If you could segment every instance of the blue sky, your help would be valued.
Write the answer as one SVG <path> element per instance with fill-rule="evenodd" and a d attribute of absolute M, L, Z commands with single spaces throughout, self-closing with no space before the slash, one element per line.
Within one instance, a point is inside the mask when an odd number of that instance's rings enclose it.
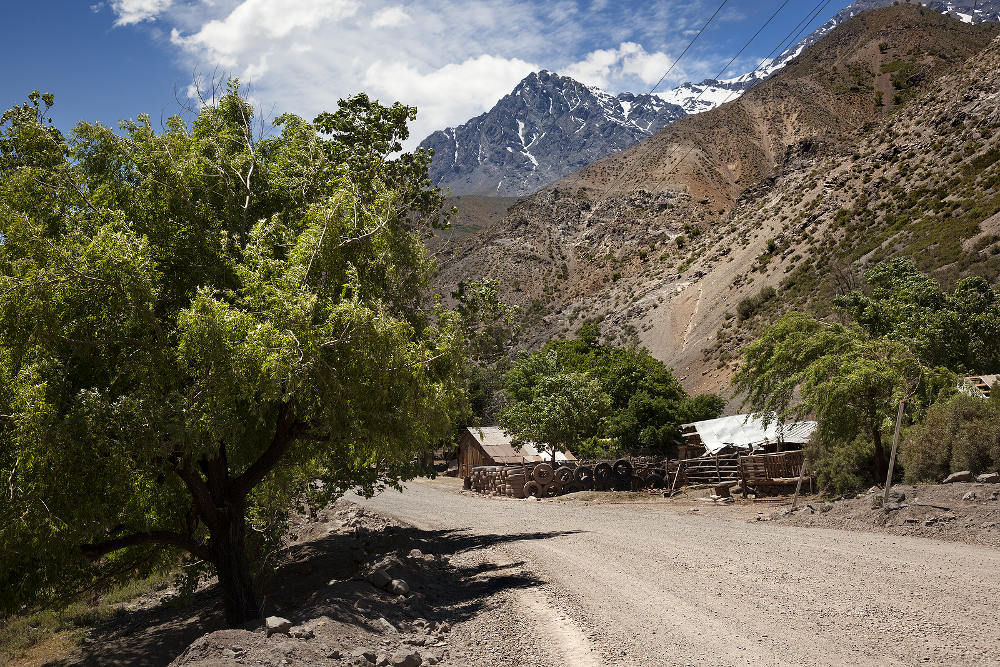
<path fill-rule="evenodd" d="M 460 123 L 486 110 L 528 73 L 543 67 L 613 91 L 647 92 L 722 0 L 695 1 L 529 0 L 220 0 L 53 0 L 45 4 L 9 2 L 0 30 L 8 60 L 0 72 L 0 103 L 5 108 L 21 101 L 34 89 L 56 93 L 55 123 L 66 130 L 79 118 L 111 124 L 144 111 L 156 118 L 176 112 L 175 91 L 186 97 L 196 79 L 222 72 L 251 81 L 254 99 L 264 111 L 290 111 L 307 116 L 334 107 L 338 98 L 363 90 L 386 102 L 398 99 L 421 109 L 413 130 L 415 142 L 433 130 Z M 731 0 L 658 90 L 715 75 L 784 0 Z M 816 5 L 816 0 L 789 0 L 787 6 L 725 75 L 735 76 L 751 69 Z M 811 26 L 817 26 L 849 2 L 833 0 Z"/>

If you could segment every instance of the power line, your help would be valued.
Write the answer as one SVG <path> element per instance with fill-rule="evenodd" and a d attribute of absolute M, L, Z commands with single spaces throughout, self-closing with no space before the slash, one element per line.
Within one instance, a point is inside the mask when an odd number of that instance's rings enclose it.
<path fill-rule="evenodd" d="M 718 7 L 712 15 L 705 23 L 699 31 L 692 39 L 678 57 L 674 61 L 667 70 L 650 90 L 648 94 L 652 94 L 660 84 L 672 71 L 687 52 L 717 16 L 729 0 L 724 0 Z"/>
<path fill-rule="evenodd" d="M 779 46 L 787 41 L 790 35 L 795 35 L 792 38 L 793 44 L 810 23 L 829 5 L 832 0 L 819 0 L 816 6 L 807 15 L 806 19 L 793 28 L 786 37 L 781 40 Z M 693 144 L 687 151 L 667 172 L 657 183 L 653 190 L 658 190 L 675 172 L 679 167 L 696 148 Z M 769 61 L 776 48 L 766 57 L 757 66 L 748 76 L 752 75 L 761 69 Z M 719 106 L 728 102 L 736 91 L 731 91 Z M 680 149 L 679 144 L 675 144 L 676 148 L 668 159 L 669 161 Z M 701 93 L 696 100 L 700 99 Z M 794 32 L 799 29 L 797 34 Z M 802 26 L 800 30 L 798 26 Z"/>
<path fill-rule="evenodd" d="M 721 77 L 735 61 L 766 28 L 788 4 L 790 0 L 784 0 L 772 14 L 756 32 L 739 50 L 720 71 L 715 78 L 717 79 Z M 598 208 L 606 202 L 609 194 L 626 176 L 626 172 L 622 170 L 617 177 L 608 185 L 592 210 L 592 215 L 596 212 Z M 723 2 L 702 29 L 702 32 L 726 3 Z M 698 95 L 692 103 L 697 103 L 708 89 L 707 85 Z M 673 64 L 667 72 L 668 74 L 673 68 Z M 668 75 L 666 74 L 659 80 L 661 81 Z M 647 151 L 653 151 L 651 145 Z M 666 159 L 672 159 L 673 154 Z M 820 0 L 820 5 L 825 0 Z M 688 46 L 692 45 L 694 40 Z M 659 82 L 653 88 L 655 89 Z M 809 12 L 810 15 L 814 12 Z M 799 25 L 803 24 L 800 21 Z M 797 24 L 796 28 L 800 27 Z M 695 39 L 698 39 L 696 34 Z M 784 38 L 781 43 L 784 43 Z M 758 71 L 755 68 L 754 72 Z M 688 49 L 686 48 L 684 54 Z"/>

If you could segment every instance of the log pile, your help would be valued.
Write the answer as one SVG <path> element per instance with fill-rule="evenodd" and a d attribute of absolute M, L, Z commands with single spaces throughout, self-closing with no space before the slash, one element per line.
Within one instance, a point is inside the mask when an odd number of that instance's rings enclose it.
<path fill-rule="evenodd" d="M 526 480 L 526 471 L 524 466 L 484 466 L 473 468 L 470 480 L 472 489 L 485 495 L 517 497 L 521 498 L 525 497 L 524 487 Z"/>

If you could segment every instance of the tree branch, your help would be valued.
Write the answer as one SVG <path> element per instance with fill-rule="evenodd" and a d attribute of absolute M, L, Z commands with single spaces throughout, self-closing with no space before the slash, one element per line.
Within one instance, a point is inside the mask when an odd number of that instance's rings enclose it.
<path fill-rule="evenodd" d="M 140 532 L 99 543 L 82 545 L 81 550 L 85 556 L 95 559 L 124 548 L 146 544 L 160 544 L 179 547 L 206 561 L 213 561 L 213 554 L 207 547 L 184 535 L 170 531 L 155 530 Z"/>
<path fill-rule="evenodd" d="M 275 432 L 269 446 L 253 464 L 242 474 L 234 480 L 233 488 L 238 497 L 245 497 L 277 464 L 297 437 L 303 425 L 293 422 L 290 416 L 291 408 L 289 403 L 284 403 L 279 407 Z"/>

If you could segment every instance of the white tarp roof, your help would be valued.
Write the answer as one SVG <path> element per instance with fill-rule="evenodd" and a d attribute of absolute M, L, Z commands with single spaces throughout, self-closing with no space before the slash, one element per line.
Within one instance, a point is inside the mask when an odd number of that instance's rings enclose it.
<path fill-rule="evenodd" d="M 728 446 L 743 449 L 751 449 L 766 442 L 776 442 L 780 440 L 789 443 L 804 444 L 816 429 L 817 424 L 814 420 L 781 425 L 772 420 L 766 428 L 760 415 L 734 415 L 692 423 L 706 448 L 707 453 L 714 454 Z"/>

